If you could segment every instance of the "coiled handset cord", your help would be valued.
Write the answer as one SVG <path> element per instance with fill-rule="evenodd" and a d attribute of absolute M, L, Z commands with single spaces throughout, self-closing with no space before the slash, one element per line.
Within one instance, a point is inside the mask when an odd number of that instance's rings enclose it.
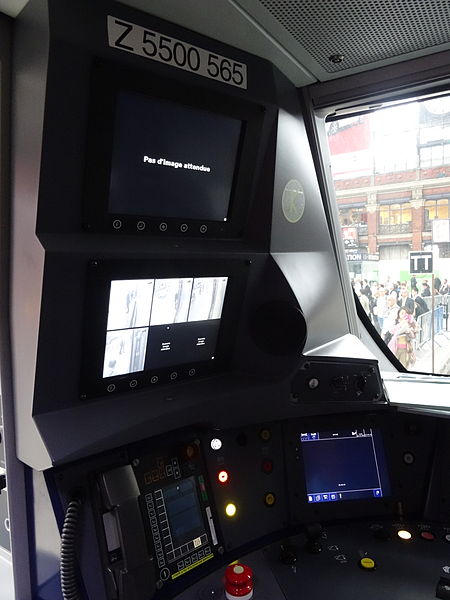
<path fill-rule="evenodd" d="M 82 502 L 80 498 L 73 498 L 68 504 L 64 520 L 61 537 L 60 560 L 60 575 L 61 589 L 64 600 L 81 600 L 82 597 L 79 591 L 77 580 L 76 565 L 76 541 L 81 510 Z"/>

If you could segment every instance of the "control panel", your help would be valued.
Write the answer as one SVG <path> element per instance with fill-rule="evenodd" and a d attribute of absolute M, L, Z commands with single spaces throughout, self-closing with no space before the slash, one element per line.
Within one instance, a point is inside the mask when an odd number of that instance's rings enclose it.
<path fill-rule="evenodd" d="M 319 524 L 306 528 L 306 532 L 269 545 L 259 551 L 240 557 L 239 564 L 245 565 L 252 573 L 252 597 L 256 600 L 293 600 L 299 598 L 299 589 L 303 598 L 325 598 L 332 597 L 338 600 L 355 597 L 375 600 L 379 598 L 423 600 L 436 597 L 444 600 L 450 597 L 450 567 L 449 562 L 450 524 L 397 520 L 367 520 L 328 525 L 322 528 Z M 225 567 L 210 575 L 185 592 L 177 596 L 177 600 L 189 600 L 216 597 L 223 592 Z"/>
<path fill-rule="evenodd" d="M 204 441 L 205 455 L 221 528 L 226 540 L 226 550 L 231 551 L 254 539 L 273 533 L 284 528 L 287 522 L 287 500 L 285 482 L 283 440 L 281 423 L 270 423 L 236 429 L 208 432 L 203 437 Z"/>
<path fill-rule="evenodd" d="M 397 518 L 393 520 L 375 520 L 326 525 L 320 535 L 318 552 L 310 553 L 306 536 L 302 535 L 290 540 L 296 561 L 283 561 L 283 550 L 280 544 L 273 545 L 268 551 L 271 568 L 286 598 L 294 598 L 301 582 L 302 589 L 307 596 L 324 597 L 332 593 L 335 599 L 351 598 L 352 590 L 358 589 L 358 597 L 374 600 L 378 598 L 408 598 L 416 600 L 434 597 L 442 578 L 448 577 L 449 569 L 449 523 L 441 524 L 425 521 L 412 521 Z M 437 597 L 448 598 L 448 593 Z"/>
<path fill-rule="evenodd" d="M 81 574 L 97 561 L 104 574 L 105 600 L 173 598 L 213 576 L 215 594 L 228 564 L 256 550 L 252 582 L 241 581 L 246 570 L 231 573 L 228 584 L 230 597 L 244 589 L 260 598 L 262 570 L 264 581 L 289 599 L 300 585 L 311 593 L 329 594 L 334 587 L 323 575 L 329 572 L 341 588 L 341 597 L 348 593 L 349 577 L 363 578 L 361 585 L 366 598 L 372 599 L 374 577 L 380 578 L 380 586 L 396 585 L 397 571 L 422 593 L 408 598 L 424 598 L 445 573 L 450 537 L 450 523 L 443 518 L 429 492 L 437 487 L 433 477 L 443 465 L 442 451 L 448 436 L 447 425 L 437 418 L 403 414 L 390 409 L 304 417 L 290 420 L 265 422 L 223 430 L 203 426 L 134 443 L 104 454 L 54 469 L 53 482 L 64 510 L 72 496 L 82 497 L 81 539 L 90 541 L 89 553 L 80 552 Z M 423 577 L 410 569 L 425 556 L 429 558 Z M 440 485 L 441 500 L 449 492 Z"/>
<path fill-rule="evenodd" d="M 168 443 L 155 450 L 146 443 L 131 446 L 127 452 L 130 463 L 111 468 L 96 474 L 94 478 L 97 495 L 98 520 L 105 573 L 112 574 L 115 588 L 121 589 L 124 572 L 128 578 L 134 579 L 133 586 L 142 588 L 142 594 L 153 587 L 160 589 L 215 557 L 219 553 L 223 552 L 219 533 L 215 525 L 214 508 L 211 501 L 199 439 L 189 438 Z M 135 575 L 130 574 L 130 566 L 135 569 Z"/>
<path fill-rule="evenodd" d="M 175 447 L 172 451 L 164 455 L 155 454 L 133 459 L 134 471 L 140 490 L 140 502 L 147 534 L 153 546 L 161 581 L 175 579 L 213 558 L 219 546 L 219 540 L 212 512 L 211 499 L 207 490 L 205 479 L 205 471 L 201 456 L 199 440 L 194 440 L 182 446 L 181 451 Z"/>

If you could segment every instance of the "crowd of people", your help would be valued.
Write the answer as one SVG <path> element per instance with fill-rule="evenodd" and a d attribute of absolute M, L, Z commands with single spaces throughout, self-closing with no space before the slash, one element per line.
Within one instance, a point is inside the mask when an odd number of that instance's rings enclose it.
<path fill-rule="evenodd" d="M 420 293 L 417 279 L 413 276 L 409 282 L 391 281 L 389 277 L 384 283 L 357 279 L 352 280 L 352 286 L 363 308 L 381 337 L 406 369 L 413 366 L 416 359 L 414 350 L 415 346 L 414 341 L 419 330 L 417 322 L 418 317 L 430 310 L 425 298 L 434 295 L 447 296 L 450 292 L 450 286 L 447 279 L 434 278 L 432 291 L 428 280 L 423 280 L 420 285 Z"/>

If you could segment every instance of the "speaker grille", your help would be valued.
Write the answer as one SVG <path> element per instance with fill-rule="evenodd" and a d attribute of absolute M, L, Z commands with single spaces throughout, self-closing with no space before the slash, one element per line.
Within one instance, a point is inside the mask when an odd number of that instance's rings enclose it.
<path fill-rule="evenodd" d="M 365 65 L 406 54 L 431 48 L 450 42 L 450 2 L 445 0 L 259 0 L 261 4 L 320 65 L 327 72 L 331 73 Z M 335 64 L 329 60 L 331 55 L 343 55 L 343 61 Z"/>

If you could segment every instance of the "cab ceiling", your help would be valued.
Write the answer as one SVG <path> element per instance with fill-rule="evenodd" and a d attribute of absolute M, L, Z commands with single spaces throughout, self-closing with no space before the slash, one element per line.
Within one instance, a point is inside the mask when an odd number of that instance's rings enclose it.
<path fill-rule="evenodd" d="M 268 59 L 284 72 L 295 85 L 302 86 L 319 81 L 326 81 L 450 49 L 450 0 L 122 0 L 123 3 Z M 26 2 L 25 0 L 0 0 L 0 11 L 15 17 Z"/>

